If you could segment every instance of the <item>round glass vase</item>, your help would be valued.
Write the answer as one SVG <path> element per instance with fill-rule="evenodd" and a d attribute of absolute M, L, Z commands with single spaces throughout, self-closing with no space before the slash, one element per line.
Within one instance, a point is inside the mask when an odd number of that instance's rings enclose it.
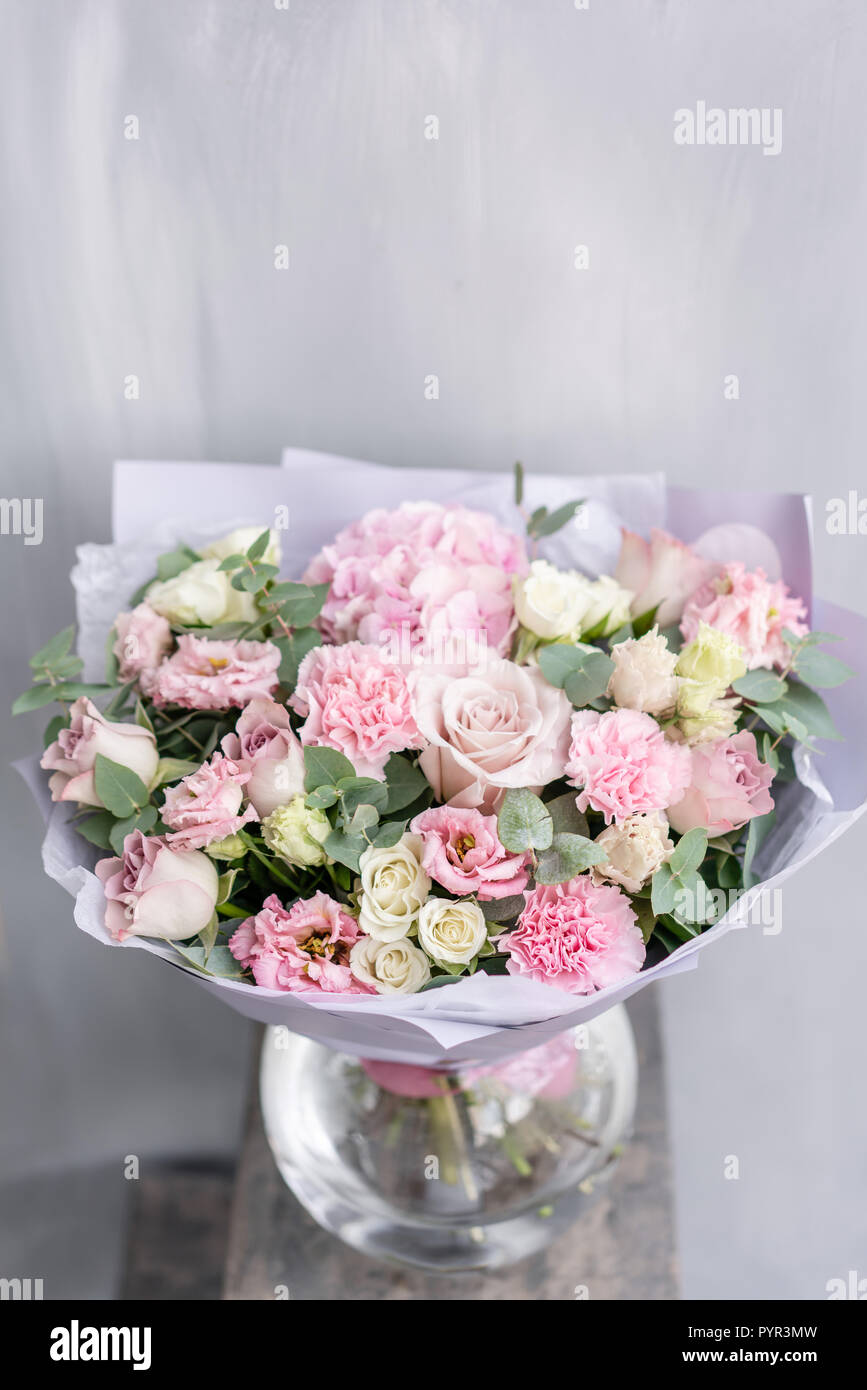
<path fill-rule="evenodd" d="M 265 1131 L 278 1169 L 292 1192 L 320 1225 L 366 1255 L 434 1271 L 493 1269 L 532 1255 L 562 1233 L 580 1212 L 598 1178 L 608 1175 L 631 1131 L 637 1088 L 637 1062 L 633 1035 L 625 1010 L 619 1005 L 595 1019 L 501 1063 L 445 1071 L 360 1060 L 274 1026 L 265 1031 L 259 1084 Z"/>

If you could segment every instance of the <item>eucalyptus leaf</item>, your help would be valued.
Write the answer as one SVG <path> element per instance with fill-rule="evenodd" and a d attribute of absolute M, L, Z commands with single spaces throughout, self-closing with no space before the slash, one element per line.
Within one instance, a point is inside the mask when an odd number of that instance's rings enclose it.
<path fill-rule="evenodd" d="M 97 754 L 94 763 L 94 782 L 96 793 L 103 805 L 119 819 L 125 819 L 146 805 L 148 800 L 148 791 L 141 779 L 127 767 L 117 763 L 101 754 Z"/>
<path fill-rule="evenodd" d="M 733 682 L 732 687 L 736 694 L 754 703 L 767 704 L 777 703 L 786 692 L 787 688 L 786 682 L 769 670 L 759 668 L 747 672 Z"/>
<path fill-rule="evenodd" d="M 303 751 L 305 767 L 305 790 L 310 792 L 323 785 L 336 786 L 342 779 L 355 777 L 355 771 L 350 761 L 339 751 L 325 747 L 307 745 Z"/>
<path fill-rule="evenodd" d="M 794 668 L 801 680 L 809 686 L 817 686 L 823 688 L 835 687 L 850 679 L 854 674 L 853 670 L 837 658 L 822 651 L 817 646 L 807 646 L 796 656 Z"/>
<path fill-rule="evenodd" d="M 75 625 L 71 624 L 54 636 L 30 658 L 29 664 L 34 670 L 45 669 L 53 669 L 54 663 L 67 655 L 71 648 L 75 633 Z"/>
<path fill-rule="evenodd" d="M 552 819 L 540 798 L 528 790 L 511 788 L 506 791 L 498 815 L 498 834 L 502 845 L 512 853 L 521 853 L 531 849 L 545 850 L 552 844 L 554 831 Z"/>
<path fill-rule="evenodd" d="M 582 873 L 594 864 L 605 862 L 607 858 L 604 849 L 585 837 L 567 832 L 554 833 L 551 848 L 540 853 L 535 871 L 536 881 L 544 885 L 552 885 L 565 882 Z"/>

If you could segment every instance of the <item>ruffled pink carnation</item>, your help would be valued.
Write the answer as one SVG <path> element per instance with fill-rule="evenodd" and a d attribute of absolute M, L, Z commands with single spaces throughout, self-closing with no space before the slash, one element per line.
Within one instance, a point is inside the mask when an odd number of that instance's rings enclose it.
<path fill-rule="evenodd" d="M 701 621 L 730 635 L 742 647 L 748 669 L 782 667 L 788 663 L 789 650 L 781 634 L 786 627 L 799 637 L 809 632 L 806 607 L 801 599 L 791 594 L 784 581 L 770 581 L 762 568 L 748 572 L 741 562 L 725 565 L 721 575 L 708 581 L 692 595 L 684 610 L 680 629 L 686 643 L 696 637 Z"/>
<path fill-rule="evenodd" d="M 270 642 L 214 640 L 187 634 L 179 637 L 176 652 L 157 669 L 153 682 L 152 699 L 159 705 L 172 704 L 191 709 L 225 709 L 244 706 L 253 698 L 268 696 L 278 684 L 277 672 L 281 659 L 279 648 Z"/>
<path fill-rule="evenodd" d="M 581 710 L 572 718 L 572 739 L 566 770 L 568 779 L 581 791 L 576 804 L 582 813 L 588 806 L 604 815 L 606 823 L 620 822 L 637 813 L 663 810 L 681 797 L 690 780 L 690 756 L 687 746 L 667 741 L 658 723 L 646 713 L 624 708 L 601 713 Z"/>
<path fill-rule="evenodd" d="M 724 835 L 740 829 L 751 819 L 765 815 L 773 809 L 774 802 L 769 790 L 774 774 L 773 769 L 759 759 L 755 737 L 751 731 L 744 730 L 731 737 L 697 745 L 691 749 L 691 780 L 685 795 L 667 810 L 669 823 L 677 833 L 683 834 L 696 827 L 706 828 L 710 837 Z"/>
<path fill-rule="evenodd" d="M 488 514 L 453 505 L 407 503 L 392 511 L 374 510 L 343 530 L 311 563 L 303 578 L 309 583 L 329 583 L 330 591 L 317 623 L 327 639 L 340 643 L 355 639 L 380 644 L 395 638 L 407 652 L 424 648 L 429 659 L 444 665 L 462 664 L 446 652 L 459 636 L 465 646 L 486 647 L 506 656 L 515 624 L 511 576 L 526 573 L 527 561 L 523 541 Z"/>
<path fill-rule="evenodd" d="M 475 894 L 482 901 L 502 898 L 522 892 L 527 884 L 527 854 L 512 854 L 504 848 L 498 837 L 496 815 L 486 816 L 476 809 L 441 806 L 425 810 L 411 822 L 410 830 L 423 840 L 423 866 L 429 877 L 455 895 Z"/>
<path fill-rule="evenodd" d="M 383 661 L 378 647 L 352 642 L 342 646 L 322 646 L 308 653 L 301 662 L 295 691 L 289 703 L 306 720 L 299 731 L 302 744 L 329 747 L 340 751 L 351 761 L 358 775 L 384 780 L 383 767 L 392 753 L 421 747 L 423 742 L 415 721 L 407 681 L 401 670 Z"/>
<path fill-rule="evenodd" d="M 515 930 L 501 940 L 501 949 L 509 954 L 508 973 L 524 975 L 539 983 L 553 985 L 572 993 L 585 994 L 617 984 L 640 971 L 646 957 L 643 937 L 629 899 L 618 886 L 608 884 L 594 885 L 589 875 L 582 875 L 556 886 L 539 886 L 526 895 L 526 905 Z"/>
<path fill-rule="evenodd" d="M 274 894 L 269 896 L 258 913 L 242 922 L 229 941 L 229 949 L 243 967 L 251 969 L 257 984 L 261 987 L 294 992 L 316 991 L 347 994 L 370 994 L 372 990 L 358 981 L 349 968 L 349 952 L 360 934 L 357 923 L 334 899 L 318 891 L 311 899 L 298 899 L 288 911 Z"/>
<path fill-rule="evenodd" d="M 217 752 L 211 760 L 165 791 L 162 819 L 171 832 L 165 838 L 175 848 L 199 849 L 235 833 L 250 821 L 258 818 L 252 805 L 241 811 L 245 784 L 250 781 L 251 773 Z"/>
<path fill-rule="evenodd" d="M 111 649 L 118 660 L 118 676 L 121 684 L 136 679 L 142 692 L 150 695 L 154 682 L 156 670 L 172 648 L 173 640 L 169 621 L 143 601 L 131 611 L 118 614 L 115 620 L 116 639 Z"/>

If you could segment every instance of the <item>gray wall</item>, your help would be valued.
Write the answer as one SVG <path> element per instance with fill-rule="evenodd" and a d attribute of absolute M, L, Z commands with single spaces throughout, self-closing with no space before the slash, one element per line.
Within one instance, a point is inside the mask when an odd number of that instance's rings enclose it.
<path fill-rule="evenodd" d="M 591 1 L 585 11 L 566 0 L 296 0 L 286 13 L 265 0 L 2 0 L 0 148 L 3 224 L 0 438 L 4 495 L 45 498 L 44 544 L 0 539 L 4 616 L 2 710 L 23 685 L 27 654 L 71 617 L 66 577 L 78 541 L 108 538 L 110 465 L 115 456 L 275 460 L 285 442 L 407 465 L 450 463 L 592 471 L 666 468 L 673 479 L 815 492 L 818 590 L 863 609 L 864 537 L 827 535 L 824 504 L 863 479 L 865 336 L 863 78 L 867 19 L 859 0 Z M 865 957 L 855 870 L 867 848 L 861 829 L 786 888 L 785 931 L 773 940 L 742 933 L 663 991 L 680 1189 L 679 1220 L 687 1293 L 822 1296 L 826 1280 L 867 1261 L 860 1035 L 855 1031 Z M 55 1292 L 85 1277 L 43 1245 L 32 1173 L 47 1175 L 52 1228 L 62 1235 L 68 1168 L 106 1163 L 102 1208 L 115 1210 L 122 1155 L 232 1150 L 250 1036 L 239 1019 L 148 960 L 99 949 L 74 930 L 67 898 L 40 875 L 37 814 L 4 769 L 2 1013 L 0 1019 L 1 1152 L 15 1261 L 38 1257 L 55 1277 Z M 697 103 L 783 109 L 783 151 L 674 144 L 673 112 Z M 9 757 L 38 739 L 38 715 L 7 725 Z M 114 1225 L 108 1225 L 103 1263 L 86 1287 L 108 1289 Z M 742 1155 L 742 1179 L 723 1182 L 723 1156 Z M 290 269 L 274 269 L 274 246 L 289 245 Z M 739 376 L 739 400 L 724 399 L 725 375 Z M 424 399 L 426 375 L 439 376 L 439 400 Z M 127 375 L 140 377 L 140 399 L 124 399 Z M 576 245 L 589 247 L 589 269 L 574 268 Z M 425 139 L 426 117 L 439 118 L 439 140 Z M 139 139 L 125 139 L 126 117 L 138 117 Z"/>

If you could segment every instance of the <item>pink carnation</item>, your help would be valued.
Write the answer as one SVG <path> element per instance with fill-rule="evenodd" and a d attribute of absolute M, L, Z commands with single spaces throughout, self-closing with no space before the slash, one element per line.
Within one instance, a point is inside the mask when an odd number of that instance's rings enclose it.
<path fill-rule="evenodd" d="M 515 930 L 502 939 L 502 949 L 509 954 L 508 973 L 526 975 L 538 983 L 549 984 L 573 993 L 585 994 L 620 983 L 641 970 L 645 957 L 644 941 L 628 897 L 619 887 L 609 884 L 594 885 L 589 875 L 581 875 L 557 886 L 539 886 L 526 895 L 526 905 Z"/>
<path fill-rule="evenodd" d="M 212 640 L 188 634 L 179 637 L 177 651 L 158 668 L 154 678 L 152 696 L 157 705 L 173 704 L 192 709 L 225 709 L 244 706 L 254 698 L 268 696 L 278 684 L 277 672 L 281 659 L 279 648 L 269 642 Z"/>
<path fill-rule="evenodd" d="M 199 849 L 237 832 L 241 827 L 257 817 L 255 809 L 250 805 L 241 813 L 244 786 L 250 779 L 250 772 L 244 770 L 235 762 L 218 753 L 197 770 L 166 790 L 162 819 L 171 831 L 166 837 L 168 843 L 176 848 Z"/>
<path fill-rule="evenodd" d="M 398 668 L 383 661 L 379 648 L 354 642 L 341 646 L 322 646 L 308 653 L 300 665 L 296 689 L 289 702 L 298 714 L 307 717 L 299 732 L 302 744 L 329 747 L 341 752 L 351 761 L 358 775 L 384 780 L 383 767 L 392 753 L 421 746 L 423 742 L 414 718 L 406 678 Z"/>
<path fill-rule="evenodd" d="M 150 695 L 157 669 L 172 647 L 173 640 L 169 621 L 143 601 L 131 611 L 118 614 L 115 620 L 116 638 L 112 650 L 118 661 L 118 674 L 121 684 L 136 679 L 142 692 Z"/>
<path fill-rule="evenodd" d="M 691 781 L 685 795 L 668 809 L 669 824 L 680 835 L 696 827 L 705 827 L 711 837 L 723 835 L 742 828 L 751 819 L 767 814 L 775 807 L 769 788 L 774 776 L 773 769 L 758 758 L 754 733 L 745 730 L 729 738 L 696 745 L 691 749 Z"/>
<path fill-rule="evenodd" d="M 582 813 L 588 806 L 604 815 L 606 823 L 620 822 L 637 813 L 663 810 L 681 797 L 690 780 L 690 756 L 687 746 L 667 741 L 658 723 L 646 713 L 624 708 L 600 714 L 592 711 L 577 711 L 572 720 L 572 740 L 566 769 L 568 778 L 581 791 L 576 803 Z"/>
<path fill-rule="evenodd" d="M 334 899 L 318 891 L 311 899 L 298 899 L 288 911 L 274 894 L 269 896 L 258 913 L 242 922 L 229 941 L 229 949 L 243 967 L 251 969 L 257 984 L 261 987 L 296 992 L 317 991 L 348 994 L 370 994 L 371 989 L 361 984 L 349 969 L 349 953 L 359 934 L 357 922 Z"/>
<path fill-rule="evenodd" d="M 762 568 L 748 572 L 741 562 L 725 565 L 721 575 L 710 580 L 694 593 L 685 607 L 680 629 L 687 643 L 696 636 L 701 621 L 730 635 L 743 648 L 748 669 L 781 667 L 787 664 L 789 651 L 782 635 L 784 627 L 801 637 L 809 631 L 806 606 L 801 599 L 792 595 L 783 581 L 770 581 Z"/>
<path fill-rule="evenodd" d="M 497 818 L 474 809 L 444 806 L 430 808 L 414 818 L 410 826 L 411 832 L 422 837 L 423 845 L 422 866 L 430 877 L 451 893 L 458 895 L 475 894 L 481 901 L 499 899 L 522 892 L 527 884 L 526 854 L 511 854 L 502 846 L 497 833 Z"/>
<path fill-rule="evenodd" d="M 369 643 L 397 640 L 409 651 L 425 648 L 429 660 L 458 665 L 444 653 L 457 634 L 468 646 L 493 648 L 499 655 L 507 655 L 515 622 L 511 588 L 512 575 L 526 573 L 527 561 L 523 541 L 488 514 L 453 505 L 447 506 L 427 502 L 405 504 L 392 511 L 374 510 L 345 529 L 313 559 L 303 579 L 309 583 L 329 583 L 330 590 L 318 622 L 325 637 L 340 644 L 357 638 Z"/>

